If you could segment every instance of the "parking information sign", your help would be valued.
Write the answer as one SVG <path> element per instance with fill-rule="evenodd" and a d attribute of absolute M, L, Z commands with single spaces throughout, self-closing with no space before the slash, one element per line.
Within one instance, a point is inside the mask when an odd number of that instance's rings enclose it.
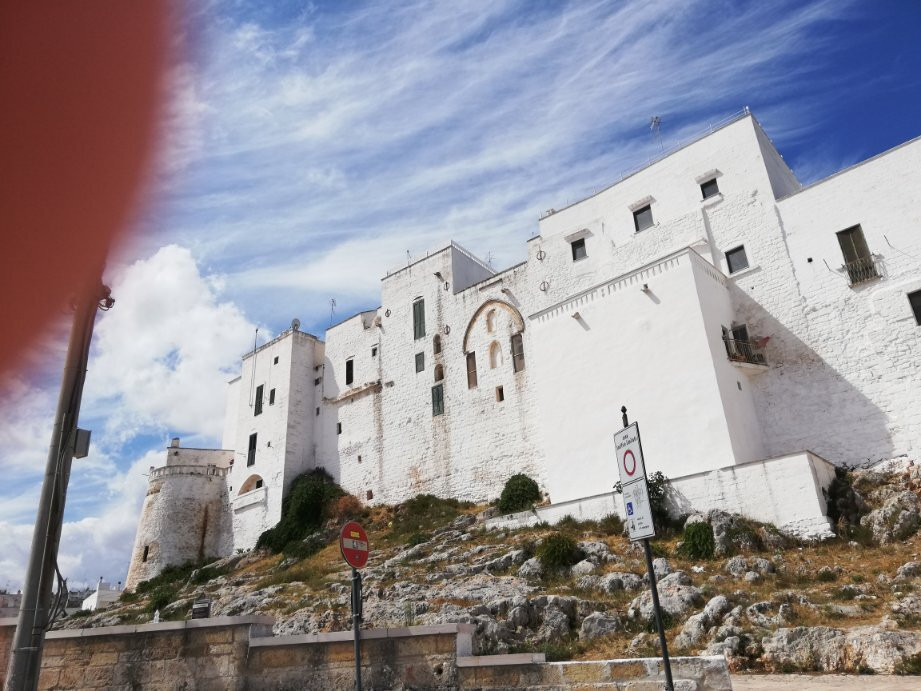
<path fill-rule="evenodd" d="M 613 435 L 624 502 L 626 521 L 631 541 L 636 541 L 656 536 L 648 493 L 648 487 L 640 437 L 637 423 L 633 423 Z"/>

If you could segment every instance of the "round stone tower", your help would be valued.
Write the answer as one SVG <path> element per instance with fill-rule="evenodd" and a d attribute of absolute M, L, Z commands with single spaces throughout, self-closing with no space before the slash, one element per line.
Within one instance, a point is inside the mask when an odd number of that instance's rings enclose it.
<path fill-rule="evenodd" d="M 125 589 L 133 590 L 139 582 L 153 578 L 169 565 L 178 565 L 211 557 L 228 556 L 232 551 L 232 531 L 226 478 L 233 455 L 232 451 L 223 450 L 179 448 L 179 438 L 174 438 L 169 449 L 166 465 L 150 470 L 148 489 L 140 517 Z"/>

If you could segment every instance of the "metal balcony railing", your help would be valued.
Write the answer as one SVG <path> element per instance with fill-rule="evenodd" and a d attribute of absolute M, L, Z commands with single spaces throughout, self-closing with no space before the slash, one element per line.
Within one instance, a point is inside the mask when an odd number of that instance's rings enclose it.
<path fill-rule="evenodd" d="M 844 264 L 843 267 L 846 271 L 848 275 L 850 285 L 854 285 L 874 279 L 880 276 L 875 260 L 873 256 L 866 256 Z"/>
<path fill-rule="evenodd" d="M 742 362 L 759 365 L 766 365 L 766 360 L 763 353 L 757 351 L 761 349 L 753 342 L 734 339 L 723 338 L 729 359 L 735 362 Z"/>

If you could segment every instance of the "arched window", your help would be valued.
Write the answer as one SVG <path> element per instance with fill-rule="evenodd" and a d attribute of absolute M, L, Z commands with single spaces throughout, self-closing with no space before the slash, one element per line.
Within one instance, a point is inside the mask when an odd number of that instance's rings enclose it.
<path fill-rule="evenodd" d="M 441 364 L 437 364 L 434 368 L 434 382 L 438 382 L 443 380 L 443 367 Z"/>
<path fill-rule="evenodd" d="M 489 358 L 490 368 L 494 369 L 502 365 L 502 355 L 501 348 L 497 342 L 493 341 L 489 347 Z"/>
<path fill-rule="evenodd" d="M 436 334 L 433 338 L 433 354 L 437 354 L 441 353 L 441 340 L 440 335 Z"/>
<path fill-rule="evenodd" d="M 487 332 L 492 333 L 495 331 L 496 310 L 492 309 L 487 312 L 486 320 Z"/>
<path fill-rule="evenodd" d="M 242 485 L 238 494 L 241 495 L 259 488 L 263 487 L 263 479 L 258 475 L 251 475 Z"/>

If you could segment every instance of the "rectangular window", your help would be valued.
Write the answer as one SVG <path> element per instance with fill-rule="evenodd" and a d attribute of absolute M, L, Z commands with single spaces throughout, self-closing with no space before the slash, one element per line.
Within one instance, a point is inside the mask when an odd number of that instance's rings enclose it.
<path fill-rule="evenodd" d="M 849 280 L 852 285 L 878 277 L 878 273 L 872 256 L 860 225 L 856 225 L 836 234 L 844 259 L 844 267 L 848 274 Z"/>
<path fill-rule="evenodd" d="M 732 274 L 747 268 L 749 267 L 747 257 L 744 246 L 740 246 L 725 253 L 729 273 Z"/>
<path fill-rule="evenodd" d="M 148 558 L 149 554 L 149 545 L 145 545 L 143 551 L 142 562 L 146 562 Z"/>
<path fill-rule="evenodd" d="M 279 358 L 280 357 L 276 356 L 274 358 L 273 364 L 277 365 L 279 362 Z"/>
<path fill-rule="evenodd" d="M 337 422 L 336 428 L 337 432 L 337 435 L 341 435 L 342 431 L 342 424 L 341 422 Z"/>
<path fill-rule="evenodd" d="M 511 337 L 511 348 L 513 368 L 513 372 L 521 372 L 525 367 L 525 362 L 524 357 L 522 336 L 519 332 Z"/>
<path fill-rule="evenodd" d="M 249 441 L 247 459 L 247 466 L 251 466 L 255 464 L 256 457 L 257 435 L 258 434 L 254 433 L 249 436 Z"/>
<path fill-rule="evenodd" d="M 443 384 L 439 384 L 432 387 L 432 411 L 433 417 L 442 415 L 444 411 L 443 388 Z"/>
<path fill-rule="evenodd" d="M 701 184 L 700 186 L 703 200 L 715 196 L 719 194 L 719 190 L 716 177 Z"/>
<path fill-rule="evenodd" d="M 270 390 L 269 395 L 269 405 L 274 405 L 275 401 L 275 395 L 276 391 L 274 388 Z"/>
<path fill-rule="evenodd" d="M 504 390 L 503 386 L 497 386 L 496 389 L 496 402 L 500 402 L 504 401 Z"/>
<path fill-rule="evenodd" d="M 647 205 L 634 211 L 633 214 L 636 232 L 639 232 L 653 226 L 654 224 L 651 209 L 651 205 Z"/>
<path fill-rule="evenodd" d="M 466 356 L 467 377 L 468 385 L 468 389 L 472 389 L 477 387 L 477 373 L 475 352 L 469 352 Z"/>
<path fill-rule="evenodd" d="M 414 339 L 419 339 L 425 337 L 425 323 L 424 300 L 418 299 L 413 304 L 413 317 Z"/>
<path fill-rule="evenodd" d="M 422 372 L 424 369 L 424 352 L 420 352 L 415 355 L 415 369 L 416 373 Z"/>
<path fill-rule="evenodd" d="M 264 480 L 260 479 L 256 481 L 255 485 L 255 489 L 261 488 L 263 485 L 263 481 Z"/>
<path fill-rule="evenodd" d="M 908 294 L 909 302 L 915 318 L 918 325 L 921 325 L 921 289 Z"/>
<path fill-rule="evenodd" d="M 348 359 L 345 364 L 346 364 L 345 375 L 345 381 L 346 385 L 352 384 L 354 380 L 354 374 L 353 359 Z"/>
<path fill-rule="evenodd" d="M 577 261 L 586 257 L 587 255 L 585 243 L 585 238 L 581 238 L 571 243 L 572 261 Z"/>
<path fill-rule="evenodd" d="M 378 348 L 376 347 L 378 346 L 372 346 L 371 352 L 371 356 L 374 357 L 376 357 Z"/>
<path fill-rule="evenodd" d="M 263 401 L 264 385 L 259 385 L 256 389 L 255 401 L 254 408 L 254 416 L 257 416 L 261 414 L 263 409 Z"/>

